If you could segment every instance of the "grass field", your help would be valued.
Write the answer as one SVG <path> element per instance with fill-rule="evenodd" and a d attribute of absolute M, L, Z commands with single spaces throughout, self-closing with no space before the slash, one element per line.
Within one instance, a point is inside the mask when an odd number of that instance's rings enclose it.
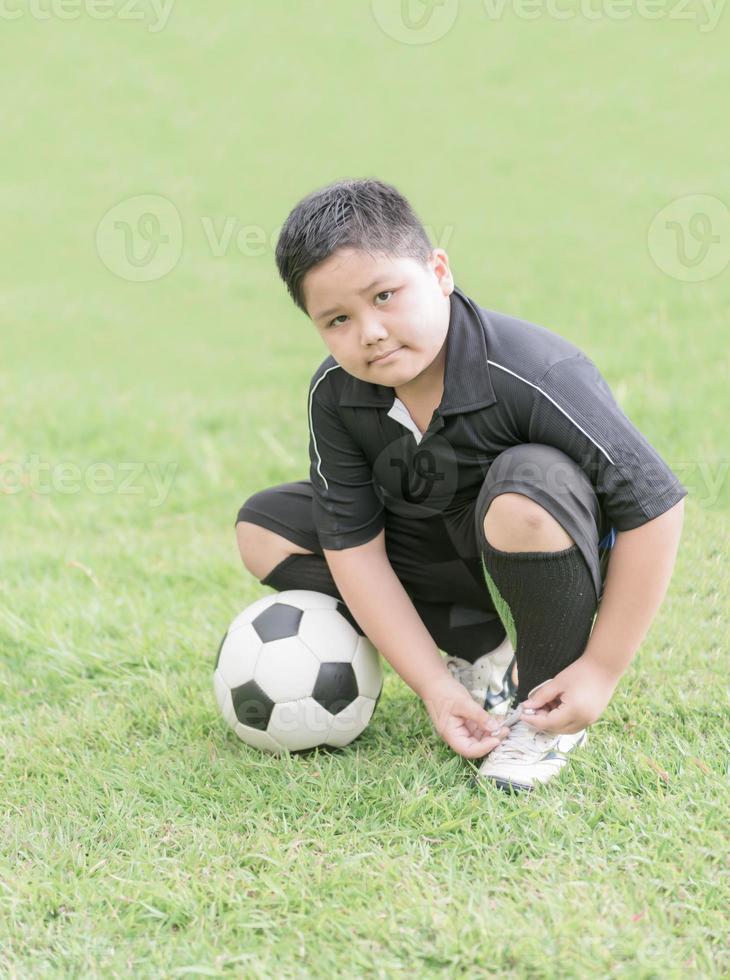
<path fill-rule="evenodd" d="M 220 0 L 214 5 L 110 5 L 37 3 L 2 7 L 2 263 L 0 267 L 0 652 L 2 712 L 0 975 L 10 977 L 683 977 L 727 976 L 727 712 L 728 328 L 730 273 L 727 11 L 710 28 L 704 7 L 666 4 L 652 20 L 631 3 L 620 20 L 606 2 L 561 4 L 576 16 L 527 18 L 514 2 L 499 17 L 488 4 L 448 3 L 433 16 L 457 18 L 429 44 L 395 18 L 399 4 Z M 436 737 L 422 703 L 386 663 L 385 692 L 367 732 L 345 751 L 278 759 L 240 744 L 218 715 L 210 677 L 218 640 L 233 615 L 268 591 L 245 571 L 236 552 L 233 523 L 242 500 L 261 487 L 308 476 L 306 398 L 309 377 L 326 352 L 312 325 L 291 305 L 275 271 L 272 243 L 289 208 L 308 190 L 346 175 L 382 177 L 403 189 L 451 261 L 458 285 L 483 305 L 543 324 L 565 335 L 597 361 L 625 410 L 690 488 L 681 552 L 667 600 L 586 748 L 556 781 L 528 800 L 471 788 L 470 766 Z"/>

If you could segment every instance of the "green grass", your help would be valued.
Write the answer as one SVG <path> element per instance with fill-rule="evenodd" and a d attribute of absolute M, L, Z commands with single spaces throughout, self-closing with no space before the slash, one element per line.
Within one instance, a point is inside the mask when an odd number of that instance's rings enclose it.
<path fill-rule="evenodd" d="M 0 974 L 11 977 L 330 976 L 713 977 L 727 973 L 727 705 L 727 321 L 730 269 L 705 282 L 682 283 L 659 272 L 646 249 L 653 214 L 678 196 L 700 193 L 728 199 L 727 16 L 705 34 L 690 20 L 487 20 L 480 6 L 462 4 L 453 30 L 432 45 L 400 45 L 378 30 L 368 4 L 220 2 L 208 11 L 177 3 L 164 30 L 152 34 L 137 20 L 3 20 L 3 106 L 0 421 L 0 512 L 1 791 Z M 586 747 L 557 780 L 529 799 L 513 799 L 470 782 L 473 768 L 438 739 L 418 698 L 386 664 L 385 692 L 367 732 L 346 750 L 277 759 L 240 744 L 218 715 L 210 675 L 219 637 L 234 615 L 267 591 L 242 568 L 232 527 L 239 504 L 260 487 L 307 476 L 307 383 L 326 350 L 279 283 L 269 244 L 260 255 L 212 254 L 201 219 L 260 226 L 267 242 L 301 194 L 348 174 L 380 176 L 400 186 L 435 234 L 444 233 L 458 284 L 481 303 L 555 328 L 596 359 L 625 410 L 691 488 L 681 551 L 667 601 Z M 102 264 L 94 246 L 97 225 L 112 205 L 137 194 L 161 194 L 176 204 L 185 233 L 181 259 L 165 278 L 146 283 L 121 280 Z M 104 494 L 72 483 L 104 461 L 113 468 Z M 48 467 L 68 464 L 48 493 L 30 458 Z M 121 492 L 130 465 L 144 466 L 137 493 Z M 168 466 L 174 479 L 162 500 L 154 480 Z"/>

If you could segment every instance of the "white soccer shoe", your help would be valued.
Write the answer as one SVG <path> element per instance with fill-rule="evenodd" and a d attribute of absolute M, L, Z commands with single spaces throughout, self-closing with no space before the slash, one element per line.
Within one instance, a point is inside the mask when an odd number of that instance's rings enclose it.
<path fill-rule="evenodd" d="M 520 704 L 503 720 L 503 725 L 512 728 L 506 740 L 485 757 L 476 775 L 476 779 L 488 779 L 495 783 L 499 788 L 509 792 L 521 792 L 533 790 L 536 784 L 546 783 L 558 773 L 568 760 L 568 754 L 587 742 L 588 734 L 586 729 L 570 734 L 555 734 L 539 731 L 522 719 L 522 708 Z"/>
<path fill-rule="evenodd" d="M 515 662 L 514 651 L 508 637 L 506 635 L 501 644 L 493 650 L 479 657 L 473 664 L 462 658 L 454 656 L 447 656 L 446 665 L 451 674 L 468 689 L 473 699 L 490 714 L 497 716 L 505 715 L 509 711 L 510 703 L 516 692 L 516 687 L 512 679 L 512 668 Z"/>

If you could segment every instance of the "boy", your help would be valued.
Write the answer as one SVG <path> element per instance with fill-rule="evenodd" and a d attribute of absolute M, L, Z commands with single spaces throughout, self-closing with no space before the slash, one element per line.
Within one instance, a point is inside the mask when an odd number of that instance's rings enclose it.
<path fill-rule="evenodd" d="M 306 196 L 287 217 L 277 245 L 276 264 L 294 302 L 313 322 L 330 353 L 313 375 L 308 396 L 310 478 L 257 492 L 238 511 L 237 534 L 242 561 L 263 583 L 278 590 L 309 589 L 340 597 L 381 654 L 423 700 L 438 734 L 460 755 L 483 760 L 476 776 L 510 792 L 528 790 L 557 774 L 604 709 L 663 600 L 677 553 L 686 489 L 622 412 L 595 366 L 577 347 L 547 329 L 479 306 L 455 285 L 445 250 L 432 247 L 419 220 L 398 190 L 376 179 L 340 181 Z"/>

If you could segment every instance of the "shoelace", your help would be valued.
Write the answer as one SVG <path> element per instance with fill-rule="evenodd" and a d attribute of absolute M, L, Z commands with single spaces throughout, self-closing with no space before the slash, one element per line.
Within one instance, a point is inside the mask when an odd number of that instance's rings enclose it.
<path fill-rule="evenodd" d="M 491 758 L 508 759 L 523 758 L 526 754 L 537 755 L 549 750 L 556 742 L 557 736 L 542 732 L 530 726 L 525 722 L 520 720 L 513 725 L 510 733 L 506 740 L 492 751 Z"/>

